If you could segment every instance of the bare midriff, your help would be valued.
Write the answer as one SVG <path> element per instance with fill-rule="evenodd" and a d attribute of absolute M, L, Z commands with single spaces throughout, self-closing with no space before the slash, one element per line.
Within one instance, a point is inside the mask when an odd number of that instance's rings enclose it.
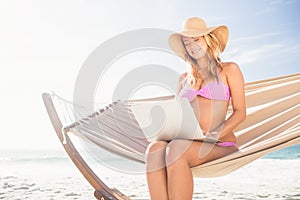
<path fill-rule="evenodd" d="M 191 103 L 192 106 L 194 110 L 196 116 L 199 122 L 200 127 L 203 131 L 205 133 L 214 131 L 217 127 L 219 131 L 223 130 L 222 129 L 222 125 L 223 125 L 225 121 L 229 103 L 229 101 L 217 100 L 212 100 L 199 96 L 197 96 Z M 232 142 L 236 142 L 236 138 L 233 132 L 227 134 L 219 139 L 223 141 Z"/>

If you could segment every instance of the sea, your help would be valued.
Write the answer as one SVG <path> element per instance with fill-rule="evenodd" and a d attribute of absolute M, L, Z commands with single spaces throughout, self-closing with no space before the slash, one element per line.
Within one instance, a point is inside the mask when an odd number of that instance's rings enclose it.
<path fill-rule="evenodd" d="M 70 159 L 62 148 L 54 150 L 54 149 L 45 150 L 45 149 L 28 150 L 24 149 L 14 149 L 12 150 L 0 149 L 0 165 L 9 165 L 34 162 L 35 163 L 59 163 L 68 162 Z M 289 159 L 300 159 L 300 143 L 292 146 L 270 153 L 262 157 L 261 159 L 278 159 L 282 160 Z M 106 155 L 102 157 L 100 162 L 105 162 L 105 158 L 109 163 L 112 159 Z M 91 155 L 88 159 L 93 159 L 95 155 Z M 85 152 L 86 156 L 90 152 Z M 93 161 L 97 162 L 97 158 Z M 80 150 L 83 151 L 85 150 Z"/>

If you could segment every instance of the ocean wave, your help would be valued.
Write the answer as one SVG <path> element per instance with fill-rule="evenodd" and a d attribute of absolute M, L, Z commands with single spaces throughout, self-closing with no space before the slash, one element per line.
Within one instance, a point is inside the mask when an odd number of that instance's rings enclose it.
<path fill-rule="evenodd" d="M 39 161 L 41 162 L 46 161 L 44 162 L 49 162 L 54 161 L 52 162 L 60 161 L 64 161 L 69 160 L 69 157 L 63 156 L 50 156 L 34 157 L 28 157 L 24 156 L 26 157 L 0 157 L 0 162 L 39 162 Z"/>
<path fill-rule="evenodd" d="M 300 144 L 299 144 L 292 146 L 270 153 L 267 155 L 262 158 L 271 159 L 282 159 L 280 160 L 289 159 L 300 159 Z"/>
<path fill-rule="evenodd" d="M 20 151 L 16 151 L 14 152 L 10 152 L 6 153 L 0 152 L 0 163 L 17 162 L 57 162 L 70 161 L 70 159 L 65 152 L 51 152 L 53 151 L 46 152 L 40 151 L 28 152 Z M 263 159 L 278 159 L 282 160 L 287 159 L 300 159 L 300 144 L 296 144 L 298 145 L 291 146 L 284 149 L 280 150 L 270 153 L 263 157 Z M 103 156 L 102 158 L 101 156 L 101 162 L 109 162 L 116 161 L 120 162 L 120 161 L 119 157 L 110 156 L 108 157 Z M 89 158 L 86 160 L 97 162 L 95 158 Z M 98 162 L 100 161 L 97 158 Z"/>

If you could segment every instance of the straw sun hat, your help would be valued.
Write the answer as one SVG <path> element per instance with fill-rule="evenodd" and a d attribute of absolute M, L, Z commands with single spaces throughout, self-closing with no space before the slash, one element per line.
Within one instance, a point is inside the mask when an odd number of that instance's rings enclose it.
<path fill-rule="evenodd" d="M 221 26 L 207 27 L 207 26 L 203 19 L 195 17 L 191 18 L 188 18 L 183 24 L 183 29 L 181 32 L 170 35 L 169 40 L 169 44 L 172 50 L 179 56 L 185 60 L 185 53 L 186 51 L 181 38 L 182 36 L 193 37 L 197 37 L 206 35 L 210 33 L 211 33 L 219 40 L 220 44 L 220 51 L 223 52 L 226 46 L 228 39 L 229 32 L 227 27 L 223 25 Z"/>

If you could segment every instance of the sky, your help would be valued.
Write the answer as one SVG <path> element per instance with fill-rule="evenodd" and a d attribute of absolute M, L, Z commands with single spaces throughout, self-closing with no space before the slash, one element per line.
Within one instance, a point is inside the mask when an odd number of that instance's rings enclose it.
<path fill-rule="evenodd" d="M 229 41 L 225 51 L 222 55 L 223 61 L 232 61 L 238 63 L 244 75 L 246 81 L 252 81 L 300 72 L 300 23 L 299 18 L 300 0 L 255 0 L 247 1 L 231 0 L 225 1 L 209 0 L 175 0 L 171 1 L 161 0 L 130 0 L 126 1 L 118 0 L 103 1 L 97 0 L 56 0 L 50 1 L 30 0 L 22 1 L 12 0 L 8 1 L 0 0 L 0 85 L 1 95 L 0 102 L 1 116 L 0 149 L 56 149 L 61 147 L 49 120 L 41 98 L 41 93 L 53 91 L 67 99 L 71 99 L 74 91 L 74 86 L 80 70 L 87 57 L 100 45 L 114 36 L 124 32 L 142 28 L 158 28 L 179 31 L 183 22 L 186 18 L 195 16 L 204 18 L 209 26 L 226 24 L 230 31 Z M 107 74 L 106 79 L 116 79 L 113 75 Z M 184 70 L 178 69 L 179 73 Z"/>

